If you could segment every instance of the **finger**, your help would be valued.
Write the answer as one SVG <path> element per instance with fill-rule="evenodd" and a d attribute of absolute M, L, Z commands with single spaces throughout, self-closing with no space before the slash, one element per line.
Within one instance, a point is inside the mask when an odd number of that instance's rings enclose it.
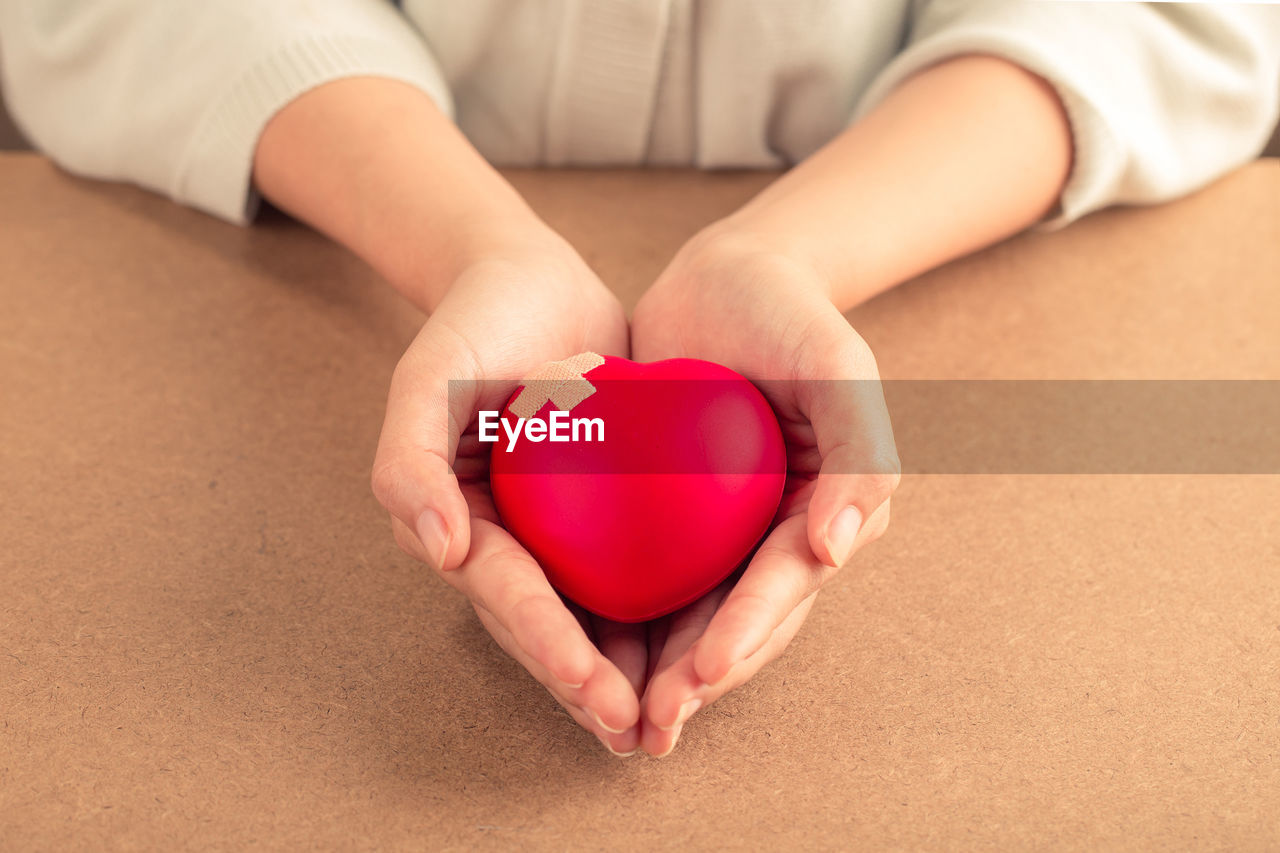
<path fill-rule="evenodd" d="M 840 567 L 853 555 L 862 527 L 900 484 L 901 468 L 875 359 L 865 342 L 835 310 L 813 333 L 813 339 L 799 368 L 802 380 L 797 385 L 798 404 L 813 426 L 814 437 L 822 462 L 808 510 L 807 538 L 813 553 L 827 566 Z M 840 381 L 802 381 L 811 378 Z"/>
<path fill-rule="evenodd" d="M 647 623 L 648 642 L 647 647 L 647 663 L 644 681 L 646 688 L 656 672 L 657 665 L 669 634 L 672 616 L 668 615 Z"/>
<path fill-rule="evenodd" d="M 688 653 L 700 637 L 736 579 L 736 575 L 728 578 L 710 592 L 691 604 L 668 616 L 651 624 L 649 654 L 651 664 L 650 671 L 641 700 L 642 718 L 645 706 L 649 701 L 649 691 L 655 679 Z M 676 699 L 680 703 L 692 699 L 692 688 L 686 691 L 684 700 Z M 642 738 L 644 728 L 653 726 L 652 722 L 641 722 Z"/>
<path fill-rule="evenodd" d="M 560 595 L 562 602 L 576 619 L 583 631 L 597 648 L 601 647 L 593 620 L 595 616 L 562 595 Z"/>
<path fill-rule="evenodd" d="M 638 698 L 643 692 L 648 664 L 647 631 L 645 623 L 621 623 L 592 614 L 589 618 L 597 646 L 602 654 L 615 665 L 627 679 Z"/>
<path fill-rule="evenodd" d="M 658 673 L 648 686 L 643 704 L 640 745 L 649 754 L 659 758 L 670 754 L 681 736 L 685 725 L 696 712 L 709 706 L 726 694 L 754 677 L 766 664 L 780 656 L 799 630 L 809 612 L 816 597 L 816 593 L 800 603 L 774 632 L 766 643 L 752 655 L 739 663 L 719 682 L 713 685 L 704 684 L 693 669 L 694 649 L 689 649 L 669 667 Z"/>
<path fill-rule="evenodd" d="M 642 708 L 648 700 L 649 689 L 658 674 L 670 667 L 685 654 L 697 641 L 736 580 L 732 576 L 698 600 L 676 612 L 656 621 L 649 623 L 648 670 L 641 699 Z"/>
<path fill-rule="evenodd" d="M 700 640 L 718 609 L 729 594 L 740 574 L 735 573 L 705 595 L 668 617 L 665 634 L 661 646 L 651 652 L 656 658 L 654 677 L 673 664 Z"/>
<path fill-rule="evenodd" d="M 414 558 L 429 565 L 433 565 L 434 558 L 428 554 L 416 533 L 395 516 L 391 516 L 391 522 L 393 538 L 402 551 Z"/>
<path fill-rule="evenodd" d="M 502 527 L 481 519 L 472 519 L 471 551 L 458 570 L 445 576 L 448 581 L 489 612 L 510 632 L 523 651 L 543 666 L 565 685 L 574 686 L 583 684 L 592 674 L 598 652 L 578 621 L 561 600 L 534 559 Z"/>
<path fill-rule="evenodd" d="M 639 718 L 638 700 L 627 677 L 595 647 L 578 618 L 567 608 L 532 557 L 501 527 L 476 518 L 472 523 L 472 552 L 460 570 L 445 576 L 492 616 L 510 635 L 523 654 L 547 671 L 564 690 L 580 691 L 571 695 L 576 703 L 597 716 L 600 727 L 616 734 L 632 728 Z"/>
<path fill-rule="evenodd" d="M 835 570 L 813 557 L 807 540 L 805 516 L 801 514 L 785 520 L 770 533 L 753 557 L 737 583 L 716 612 L 698 642 L 694 658 L 696 676 L 705 684 L 714 684 L 722 680 L 734 666 L 759 650 L 802 601 L 810 597 Z"/>
<path fill-rule="evenodd" d="M 622 733 L 613 733 L 601 728 L 598 717 L 584 709 L 562 701 L 561 705 L 582 728 L 594 734 L 610 753 L 621 758 L 629 757 L 637 752 L 640 742 L 640 730 L 638 725 L 633 726 Z"/>
<path fill-rule="evenodd" d="M 429 320 L 401 359 L 392 378 L 386 412 L 372 473 L 372 488 L 380 503 L 407 528 L 396 535 L 399 542 L 408 531 L 421 547 L 406 547 L 407 551 L 442 572 L 460 566 L 469 548 L 468 509 L 452 467 L 461 434 L 480 401 L 479 367 L 468 346 L 443 324 Z"/>
<path fill-rule="evenodd" d="M 624 757 L 634 753 L 639 745 L 639 725 L 632 725 L 620 732 L 613 731 L 602 723 L 600 716 L 593 708 L 607 702 L 609 682 L 613 681 L 614 693 L 619 679 L 608 675 L 609 664 L 605 660 L 597 669 L 604 676 L 594 675 L 580 688 L 567 687 L 536 660 L 529 656 L 511 634 L 494 615 L 481 606 L 473 605 L 482 623 L 499 645 L 537 679 L 581 727 L 590 732 L 613 754 Z M 638 721 L 638 703 L 634 710 Z M 633 695 L 630 702 L 637 703 Z"/>

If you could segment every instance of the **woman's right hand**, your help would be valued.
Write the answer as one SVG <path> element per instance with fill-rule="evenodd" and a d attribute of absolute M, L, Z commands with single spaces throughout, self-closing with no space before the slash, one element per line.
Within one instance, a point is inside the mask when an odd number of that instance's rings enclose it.
<path fill-rule="evenodd" d="M 488 474 L 489 444 L 480 444 L 475 433 L 478 410 L 501 410 L 518 383 L 545 363 L 585 351 L 628 356 L 628 330 L 622 306 L 571 248 L 553 233 L 473 260 L 462 268 L 395 369 L 372 477 L 375 496 L 389 510 L 395 539 L 403 550 L 432 567 L 467 597 L 494 640 L 541 682 L 580 725 L 597 735 L 613 752 L 628 753 L 638 746 L 639 695 L 645 674 L 646 654 L 643 628 L 606 622 L 562 601 L 530 554 L 502 527 L 491 498 Z"/>
<path fill-rule="evenodd" d="M 486 162 L 427 95 L 413 86 L 378 76 L 334 80 L 302 94 L 279 111 L 264 130 L 254 155 L 254 182 L 266 198 L 351 249 L 430 317 L 395 369 L 372 479 L 376 496 L 391 513 L 394 535 L 403 549 L 429 565 L 469 597 L 487 630 L 542 683 L 576 720 L 616 751 L 629 752 L 638 744 L 638 699 L 647 658 L 643 636 L 634 628 L 604 622 L 563 604 L 529 554 L 501 527 L 488 488 L 488 444 L 479 444 L 472 424 L 479 409 L 500 410 L 517 383 L 545 363 L 588 351 L 627 356 L 628 334 L 623 308 L 570 246 L 535 215 L 513 187 Z"/>

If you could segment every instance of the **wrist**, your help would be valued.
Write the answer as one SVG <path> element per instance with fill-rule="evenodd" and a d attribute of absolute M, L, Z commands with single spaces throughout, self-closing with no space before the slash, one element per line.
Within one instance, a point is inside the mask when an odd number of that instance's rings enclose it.
<path fill-rule="evenodd" d="M 351 249 L 415 304 L 427 311 L 437 304 L 460 271 L 484 257 L 527 250 L 534 244 L 554 244 L 547 228 L 502 175 L 483 159 L 461 132 L 423 91 L 399 81 L 374 76 L 334 80 L 304 93 L 280 110 L 265 127 L 254 153 L 254 183 L 267 199 Z"/>
<path fill-rule="evenodd" d="M 800 241 L 793 240 L 788 234 L 766 227 L 740 211 L 705 228 L 686 243 L 663 276 L 677 286 L 695 289 L 723 288 L 731 298 L 745 290 L 782 288 L 792 295 L 810 294 L 830 300 L 831 296 L 829 277 Z"/>
<path fill-rule="evenodd" d="M 1010 62 L 990 56 L 964 55 L 933 65 L 902 82 L 872 111 L 779 178 L 726 221 L 738 229 L 821 271 L 837 309 L 846 310 L 885 290 L 937 266 L 1016 233 L 1038 221 L 1053 207 L 1068 177 L 1072 159 L 1070 126 L 1053 86 Z"/>
<path fill-rule="evenodd" d="M 563 317 L 595 322 L 605 315 L 626 319 L 620 302 L 565 239 L 543 223 L 531 228 L 527 223 L 513 223 L 511 228 L 480 229 L 463 233 L 447 264 L 433 264 L 422 270 L 419 278 L 395 286 L 419 296 L 410 296 L 427 314 L 439 309 L 483 305 L 524 313 L 549 309 Z"/>
<path fill-rule="evenodd" d="M 574 252 L 563 239 L 529 211 L 488 209 L 455 212 L 443 222 L 422 222 L 409 230 L 423 237 L 388 241 L 367 253 L 366 258 L 398 291 L 424 311 L 431 312 L 466 272 L 480 266 L 498 264 L 569 263 Z"/>

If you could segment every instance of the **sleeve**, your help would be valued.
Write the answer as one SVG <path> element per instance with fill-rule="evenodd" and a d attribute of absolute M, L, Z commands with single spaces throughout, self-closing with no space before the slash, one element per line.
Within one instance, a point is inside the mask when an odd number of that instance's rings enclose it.
<path fill-rule="evenodd" d="M 253 219 L 259 199 L 251 183 L 252 158 L 260 134 L 276 111 L 307 90 L 338 78 L 369 75 L 399 79 L 422 90 L 452 117 L 452 103 L 440 69 L 417 30 L 386 0 L 0 0 L 0 76 L 11 113 L 29 139 L 68 171 L 95 178 L 130 181 L 240 225 Z"/>
<path fill-rule="evenodd" d="M 1023 0 L 918 0 L 904 50 L 883 70 L 856 106 L 854 120 L 866 113 L 908 76 L 937 62 L 969 52 L 1002 57 L 1048 80 L 1062 99 L 1071 124 L 1075 153 L 1072 171 L 1052 218 L 1040 227 L 1057 228 L 1095 209 L 1115 203 L 1154 203 L 1188 193 L 1258 155 L 1275 125 L 1280 102 L 1280 8 L 1243 5 Z"/>

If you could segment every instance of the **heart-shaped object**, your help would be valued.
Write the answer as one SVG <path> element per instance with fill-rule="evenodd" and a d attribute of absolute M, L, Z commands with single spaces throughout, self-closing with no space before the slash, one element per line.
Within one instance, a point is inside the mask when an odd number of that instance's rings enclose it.
<path fill-rule="evenodd" d="M 506 528 L 539 562 L 553 586 L 589 611 L 616 621 L 638 622 L 670 613 L 709 592 L 740 564 L 767 530 L 777 510 L 785 483 L 786 461 L 781 429 L 769 404 L 751 382 L 730 369 L 705 361 L 681 358 L 643 364 L 620 358 L 584 354 L 546 367 L 515 392 L 503 411 L 491 457 L 491 483 L 494 502 Z"/>

